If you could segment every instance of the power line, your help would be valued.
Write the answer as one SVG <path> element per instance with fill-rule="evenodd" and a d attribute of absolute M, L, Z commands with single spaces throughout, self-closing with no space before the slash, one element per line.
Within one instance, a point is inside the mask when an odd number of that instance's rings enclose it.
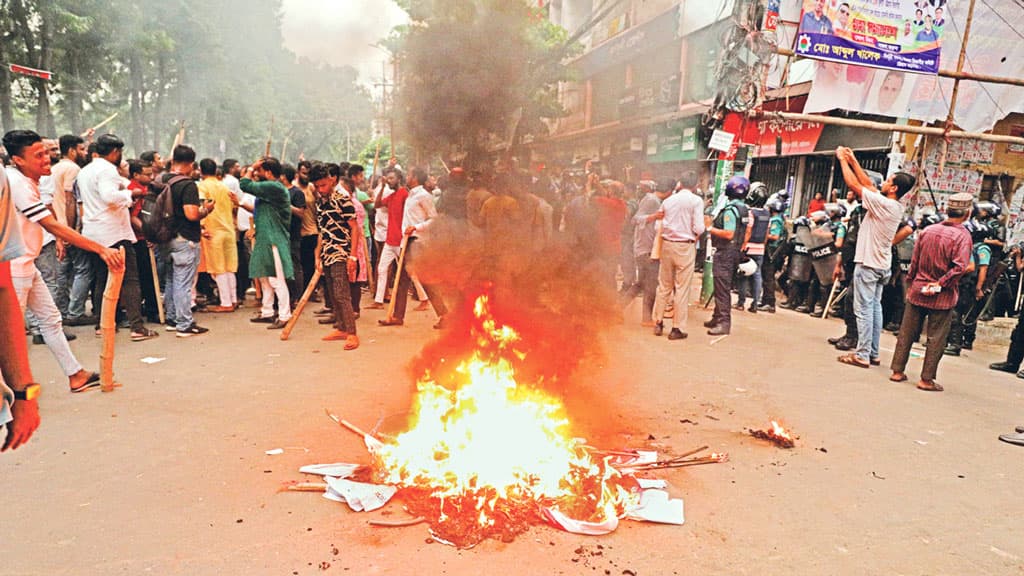
<path fill-rule="evenodd" d="M 994 8 L 985 0 L 980 1 L 987 7 L 1001 20 L 1016 34 L 1022 39 L 1024 39 L 1024 35 L 1019 31 L 1005 18 Z M 1024 4 L 1021 3 L 1020 0 L 1015 0 L 1015 4 L 1024 9 Z M 955 20 L 954 23 L 955 26 Z"/>

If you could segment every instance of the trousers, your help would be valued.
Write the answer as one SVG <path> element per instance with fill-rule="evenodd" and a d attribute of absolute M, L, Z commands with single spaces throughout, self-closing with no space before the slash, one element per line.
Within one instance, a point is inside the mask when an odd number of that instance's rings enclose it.
<path fill-rule="evenodd" d="M 13 283 L 19 304 L 31 312 L 35 318 L 44 341 L 57 361 L 66 376 L 71 376 L 82 370 L 82 366 L 75 357 L 65 336 L 60 313 L 39 271 L 35 270 L 34 275 L 27 277 L 13 277 Z"/>
<path fill-rule="evenodd" d="M 731 310 L 732 298 L 731 294 L 734 276 L 739 262 L 740 253 L 737 247 L 731 243 L 718 247 L 714 254 L 713 261 L 714 294 L 715 306 L 712 319 L 715 325 L 723 327 L 727 330 L 731 329 Z"/>
<path fill-rule="evenodd" d="M 134 245 L 127 241 L 121 241 L 110 248 L 124 248 L 125 260 L 125 273 L 118 300 L 118 305 L 126 311 L 128 321 L 133 332 L 139 332 L 145 328 L 141 306 L 142 300 L 139 279 L 139 270 Z M 98 255 L 90 253 L 95 271 L 96 284 L 93 291 L 93 309 L 97 317 L 101 317 L 103 301 L 103 292 L 107 283 L 108 269 L 106 265 Z M 148 268 L 148 255 L 146 264 Z"/>
<path fill-rule="evenodd" d="M 897 343 L 891 364 L 891 369 L 895 372 L 905 373 L 912 345 L 920 338 L 925 318 L 927 318 L 927 334 L 928 340 L 921 375 L 921 381 L 934 381 L 937 374 L 937 369 L 945 347 L 951 324 L 952 310 L 935 310 L 906 303 Z"/>
<path fill-rule="evenodd" d="M 685 332 L 687 327 L 688 317 L 688 309 L 694 268 L 696 260 L 696 245 L 692 242 L 676 242 L 664 241 L 662 247 L 656 297 L 654 308 L 654 317 L 661 323 L 669 298 L 674 292 L 673 305 L 674 312 L 673 321 L 673 327 Z"/>

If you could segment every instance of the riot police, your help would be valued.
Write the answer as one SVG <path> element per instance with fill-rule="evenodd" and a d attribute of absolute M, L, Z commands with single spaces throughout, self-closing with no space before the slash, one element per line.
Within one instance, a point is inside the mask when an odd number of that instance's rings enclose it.
<path fill-rule="evenodd" d="M 749 211 L 744 202 L 750 189 L 749 179 L 742 176 L 734 176 L 726 183 L 725 192 L 728 202 L 714 219 L 708 230 L 714 249 L 713 268 L 715 308 L 711 319 L 705 323 L 709 335 L 728 335 L 731 331 L 731 296 L 733 280 L 740 260 L 741 249 L 747 240 L 749 227 Z"/>
<path fill-rule="evenodd" d="M 840 253 L 840 261 L 834 273 L 835 281 L 840 281 L 847 290 L 843 300 L 842 314 L 845 325 L 845 332 L 843 336 L 836 338 L 829 338 L 828 342 L 841 351 L 848 351 L 856 349 L 858 337 L 858 332 L 854 310 L 854 298 L 852 292 L 849 288 L 852 284 L 854 270 L 857 239 L 861 225 L 866 212 L 862 205 L 858 205 L 850 213 L 846 223 L 846 235 Z"/>
<path fill-rule="evenodd" d="M 1016 285 L 1017 277 L 1016 271 L 1009 267 L 1001 267 L 1006 271 L 991 279 L 994 285 L 993 289 L 987 300 L 983 305 L 983 310 L 980 317 L 980 321 L 990 321 L 996 316 L 1003 316 L 1013 312 L 1016 304 L 1011 287 Z M 1007 238 L 1006 228 L 1002 220 L 1002 208 L 996 203 L 988 201 L 976 203 L 974 207 L 975 218 L 989 229 L 989 236 L 984 242 L 990 247 L 993 264 L 1002 262 Z"/>
<path fill-rule="evenodd" d="M 892 248 L 892 273 L 890 281 L 883 289 L 882 301 L 884 329 L 894 333 L 898 333 L 903 316 L 906 299 L 906 275 L 909 269 L 917 236 L 913 233 L 917 227 L 916 221 L 908 216 L 900 226 L 901 230 L 909 227 L 910 231 L 902 240 L 895 242 Z"/>
<path fill-rule="evenodd" d="M 812 251 L 812 257 L 817 278 L 821 285 L 820 295 L 817 304 L 810 313 L 812 317 L 821 317 L 824 313 L 824 307 L 830 305 L 828 300 L 832 292 L 834 281 L 834 271 L 840 259 L 841 252 L 847 233 L 847 228 L 843 221 L 847 212 L 845 206 L 837 203 L 831 203 L 825 205 L 825 212 L 828 218 L 826 225 L 832 237 L 832 243 Z"/>
<path fill-rule="evenodd" d="M 766 207 L 770 214 L 765 255 L 762 265 L 762 293 L 760 305 L 757 310 L 762 312 L 775 313 L 776 309 L 776 296 L 775 292 L 776 280 L 776 271 L 781 268 L 785 258 L 784 250 L 788 233 L 786 229 L 783 214 L 786 205 L 780 200 L 776 199 L 766 203 Z"/>
<path fill-rule="evenodd" d="M 1016 373 L 1018 378 L 1024 379 L 1024 370 L 1018 371 L 1024 358 L 1024 314 L 1020 314 L 1011 336 L 1010 344 L 1005 361 L 991 364 L 990 369 L 1003 372 Z M 1019 274 L 1024 268 L 1024 246 L 1019 244 L 1012 247 L 1009 251 L 1008 259 L 1013 263 L 1013 267 Z"/>
<path fill-rule="evenodd" d="M 810 218 L 802 216 L 793 220 L 793 235 L 789 238 L 788 251 L 788 265 L 786 270 L 787 284 L 785 288 L 788 299 L 781 306 L 782 308 L 799 311 L 805 300 L 809 284 L 813 270 L 812 261 L 808 248 L 804 243 L 803 239 L 809 235 L 809 230 L 813 224 Z"/>
<path fill-rule="evenodd" d="M 962 276 L 960 280 L 958 300 L 952 319 L 951 327 L 944 354 L 959 357 L 961 349 L 972 350 L 976 334 L 978 316 L 985 301 L 985 286 L 989 267 L 992 262 L 992 247 L 985 241 L 991 237 L 991 230 L 980 220 L 973 219 L 966 222 L 964 226 L 971 234 L 972 244 L 971 260 L 967 273 Z"/>

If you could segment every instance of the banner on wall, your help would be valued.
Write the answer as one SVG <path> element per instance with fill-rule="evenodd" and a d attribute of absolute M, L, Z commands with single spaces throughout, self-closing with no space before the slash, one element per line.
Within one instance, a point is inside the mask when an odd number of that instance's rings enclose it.
<path fill-rule="evenodd" d="M 894 70 L 931 74 L 937 74 L 939 68 L 942 38 L 946 25 L 945 0 L 803 0 L 802 11 L 797 33 L 796 53 L 808 58 Z"/>

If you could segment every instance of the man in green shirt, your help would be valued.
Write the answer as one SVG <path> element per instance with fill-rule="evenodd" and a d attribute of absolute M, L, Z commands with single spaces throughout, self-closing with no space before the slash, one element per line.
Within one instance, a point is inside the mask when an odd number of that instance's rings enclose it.
<path fill-rule="evenodd" d="M 279 181 L 283 168 L 276 158 L 268 157 L 260 160 L 251 166 L 246 177 L 239 182 L 242 191 L 256 198 L 254 209 L 256 234 L 249 265 L 249 276 L 259 280 L 262 290 L 262 308 L 260 314 L 251 319 L 252 322 L 269 324 L 268 329 L 282 329 L 291 317 L 289 294 L 286 280 L 294 276 L 291 257 L 289 228 L 292 215 L 289 191 Z M 275 295 L 278 308 L 276 318 L 274 312 Z"/>

